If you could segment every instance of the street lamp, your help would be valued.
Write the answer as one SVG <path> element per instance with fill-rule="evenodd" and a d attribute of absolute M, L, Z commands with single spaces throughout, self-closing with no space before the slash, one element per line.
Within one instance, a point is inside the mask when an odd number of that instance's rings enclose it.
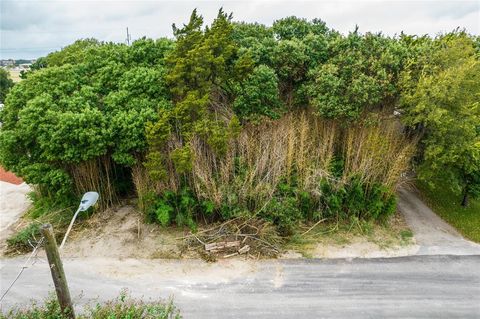
<path fill-rule="evenodd" d="M 79 212 L 84 211 L 85 211 L 96 203 L 98 199 L 99 195 L 97 192 L 88 192 L 83 195 L 80 204 L 72 219 L 65 235 L 60 246 L 61 250 L 65 243 L 69 233 Z"/>

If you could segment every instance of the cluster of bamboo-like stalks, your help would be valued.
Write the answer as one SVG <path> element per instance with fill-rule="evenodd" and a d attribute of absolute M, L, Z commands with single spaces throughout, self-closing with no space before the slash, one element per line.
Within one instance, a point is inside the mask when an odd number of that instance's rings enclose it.
<path fill-rule="evenodd" d="M 70 166 L 70 173 L 76 189 L 76 193 L 80 195 L 88 191 L 96 191 L 100 193 L 99 204 L 100 209 L 105 209 L 118 201 L 118 195 L 114 188 L 113 181 L 114 175 L 115 173 L 110 158 L 106 156 L 104 156 Z"/>
<path fill-rule="evenodd" d="M 294 178 L 298 187 L 306 191 L 319 195 L 319 185 L 322 180 L 327 180 L 334 184 L 345 183 L 353 176 L 359 177 L 364 184 L 381 183 L 393 191 L 400 184 L 402 172 L 407 171 L 416 143 L 407 139 L 402 133 L 398 123 L 393 119 L 385 119 L 342 126 L 334 121 L 322 119 L 306 111 L 287 114 L 279 120 L 265 121 L 257 125 L 251 124 L 245 125 L 239 135 L 231 140 L 227 153 L 219 157 L 200 139 L 194 139 L 191 146 L 194 154 L 193 170 L 190 174 L 180 176 L 176 174 L 172 163 L 167 160 L 167 180 L 155 183 L 148 180 L 148 175 L 141 166 L 134 169 L 133 174 L 139 196 L 149 190 L 160 192 L 167 189 L 177 191 L 180 184 L 186 184 L 194 190 L 198 198 L 211 201 L 217 205 L 228 203 L 230 197 L 235 197 L 235 202 L 241 205 L 246 204 L 253 209 L 258 209 L 271 199 L 279 183 Z M 332 160 L 340 158 L 343 162 L 343 172 L 340 177 L 332 175 Z M 171 140 L 171 147 L 178 147 L 178 141 Z"/>

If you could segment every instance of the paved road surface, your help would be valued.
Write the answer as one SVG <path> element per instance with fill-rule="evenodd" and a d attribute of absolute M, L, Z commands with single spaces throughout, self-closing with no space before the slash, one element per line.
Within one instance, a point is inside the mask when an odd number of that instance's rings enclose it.
<path fill-rule="evenodd" d="M 74 297 L 77 304 L 92 302 L 91 298 L 101 295 L 103 300 L 115 297 L 123 287 L 128 287 L 134 297 L 156 298 L 172 296 L 186 318 L 363 318 L 480 318 L 480 256 L 414 256 L 384 259 L 322 260 L 293 260 L 258 262 L 225 261 L 213 265 L 197 261 L 113 260 L 66 260 L 65 267 L 73 297 L 84 293 L 82 298 Z M 51 280 L 47 264 L 40 260 L 32 268 L 28 268 L 4 301 L 3 310 L 9 309 L 15 302 L 25 304 L 31 298 L 43 298 L 51 288 Z M 2 260 L 1 272 L 2 292 L 18 270 L 24 259 Z"/>

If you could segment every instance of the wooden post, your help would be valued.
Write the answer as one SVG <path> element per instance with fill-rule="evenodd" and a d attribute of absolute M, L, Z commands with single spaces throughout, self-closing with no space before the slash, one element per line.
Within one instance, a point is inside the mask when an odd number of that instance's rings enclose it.
<path fill-rule="evenodd" d="M 45 245 L 45 249 L 47 256 L 51 273 L 55 287 L 57 297 L 61 308 L 63 312 L 70 318 L 74 319 L 75 317 L 74 311 L 62 263 L 55 238 L 51 224 L 44 224 L 41 229 L 41 231 L 44 237 Z"/>

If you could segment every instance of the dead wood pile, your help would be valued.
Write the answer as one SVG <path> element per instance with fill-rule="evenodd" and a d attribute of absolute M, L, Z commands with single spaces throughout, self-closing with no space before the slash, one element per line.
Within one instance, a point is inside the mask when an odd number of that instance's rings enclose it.
<path fill-rule="evenodd" d="M 198 252 L 202 258 L 208 261 L 214 261 L 218 258 L 227 258 L 239 255 L 242 255 L 248 258 L 275 257 L 280 253 L 280 245 L 282 241 L 273 225 L 263 220 L 250 218 L 246 219 L 236 218 L 203 230 L 188 235 L 182 238 L 189 250 L 194 250 Z"/>

